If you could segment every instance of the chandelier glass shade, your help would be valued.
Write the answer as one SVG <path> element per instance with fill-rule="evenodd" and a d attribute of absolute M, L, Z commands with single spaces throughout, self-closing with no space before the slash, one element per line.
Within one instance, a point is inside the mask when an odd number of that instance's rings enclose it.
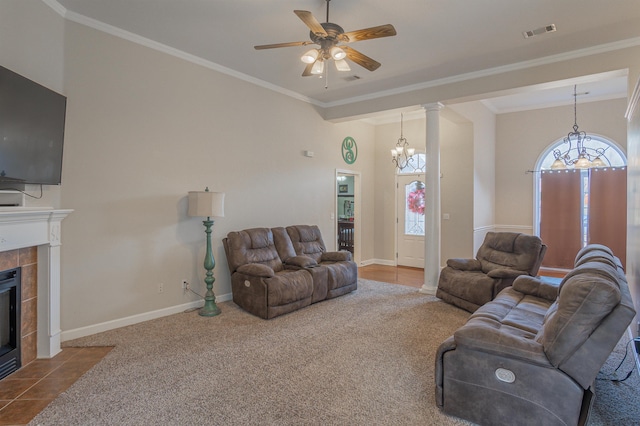
<path fill-rule="evenodd" d="M 587 169 L 597 167 L 607 167 L 608 161 L 603 148 L 592 149 L 588 147 L 587 142 L 591 141 L 591 137 L 585 131 L 580 131 L 577 122 L 577 86 L 574 85 L 574 124 L 572 129 L 563 140 L 564 144 L 569 147 L 565 150 L 557 148 L 553 152 L 555 159 L 551 166 L 551 170 L 556 170 L 565 169 L 569 167 L 576 169 Z"/>
<path fill-rule="evenodd" d="M 345 51 L 338 46 L 333 46 L 329 48 L 325 47 L 317 49 L 310 49 L 301 56 L 301 62 L 308 64 L 313 64 L 310 74 L 319 75 L 323 74 L 325 67 L 324 63 L 333 58 L 337 71 L 350 71 L 351 69 L 345 59 L 347 55 Z"/>
<path fill-rule="evenodd" d="M 401 113 L 401 133 L 400 137 L 397 142 L 395 148 L 391 150 L 392 162 L 398 170 L 402 170 L 406 167 L 413 162 L 413 157 L 415 153 L 415 148 L 410 148 L 407 139 L 403 135 L 403 116 Z"/>

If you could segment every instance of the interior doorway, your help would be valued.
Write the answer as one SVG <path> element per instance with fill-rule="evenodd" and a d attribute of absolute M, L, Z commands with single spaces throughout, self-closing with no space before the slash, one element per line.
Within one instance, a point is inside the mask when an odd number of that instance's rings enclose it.
<path fill-rule="evenodd" d="M 359 265 L 361 253 L 360 247 L 361 211 L 360 180 L 360 173 L 352 171 L 336 169 L 335 189 L 336 193 L 335 202 L 335 246 L 337 250 L 346 250 L 351 252 L 353 260 Z"/>

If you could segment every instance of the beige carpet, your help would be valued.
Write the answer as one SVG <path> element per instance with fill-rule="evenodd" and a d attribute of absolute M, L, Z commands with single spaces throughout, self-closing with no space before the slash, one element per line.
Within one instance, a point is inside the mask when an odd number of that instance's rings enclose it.
<path fill-rule="evenodd" d="M 433 372 L 435 352 L 440 342 L 465 322 L 469 314 L 409 287 L 360 280 L 358 291 L 269 321 L 262 320 L 244 312 L 231 302 L 220 303 L 222 314 L 214 318 L 199 317 L 196 312 L 179 314 L 68 342 L 67 346 L 115 345 L 114 349 L 98 364 L 29 423 L 35 425 L 371 425 L 462 425 L 470 423 L 441 414 L 435 405 Z M 603 392 L 606 398 L 600 404 L 591 424 L 624 424 L 614 415 L 620 392 Z M 620 403 L 639 407 L 637 395 Z M 612 387 L 611 381 L 599 381 L 597 386 Z M 619 389 L 631 385 L 626 382 L 615 386 Z M 637 417 L 639 409 L 631 408 L 631 414 Z"/>

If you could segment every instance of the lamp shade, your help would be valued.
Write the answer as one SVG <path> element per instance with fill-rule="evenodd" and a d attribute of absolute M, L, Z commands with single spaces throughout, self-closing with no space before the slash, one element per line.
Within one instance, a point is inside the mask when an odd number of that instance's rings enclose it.
<path fill-rule="evenodd" d="M 224 217 L 224 201 L 225 193 L 219 192 L 212 192 L 208 191 L 190 191 L 188 194 L 188 216 L 207 217 L 215 216 L 220 217 Z"/>

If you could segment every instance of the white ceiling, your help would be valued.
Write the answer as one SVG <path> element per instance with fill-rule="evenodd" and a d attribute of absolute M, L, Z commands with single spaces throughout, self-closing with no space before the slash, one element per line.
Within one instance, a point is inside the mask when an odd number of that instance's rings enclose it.
<path fill-rule="evenodd" d="M 431 84 L 442 79 L 489 72 L 493 69 L 538 61 L 545 61 L 640 44 L 640 4 L 638 0 L 450 0 L 331 0 L 329 20 L 349 31 L 390 23 L 396 28 L 397 36 L 350 43 L 352 47 L 383 64 L 373 73 L 351 62 L 352 72 L 329 71 L 327 89 L 323 78 L 301 76 L 304 66 L 299 57 L 309 48 L 302 46 L 256 51 L 253 45 L 309 40 L 309 30 L 292 11 L 296 9 L 309 10 L 321 23 L 326 21 L 326 0 L 43 0 L 64 17 L 161 50 L 165 50 L 210 67 L 323 106 L 344 104 L 358 98 L 375 96 L 377 92 L 400 92 L 411 86 Z M 485 100 L 485 104 L 497 113 L 571 103 L 574 82 L 565 82 L 549 88 Z M 578 92 L 590 91 L 580 102 L 593 98 L 607 99 L 626 96 L 626 79 L 618 74 L 579 82 Z M 534 29 L 554 23 L 558 31 L 526 39 L 521 32 Z"/>

